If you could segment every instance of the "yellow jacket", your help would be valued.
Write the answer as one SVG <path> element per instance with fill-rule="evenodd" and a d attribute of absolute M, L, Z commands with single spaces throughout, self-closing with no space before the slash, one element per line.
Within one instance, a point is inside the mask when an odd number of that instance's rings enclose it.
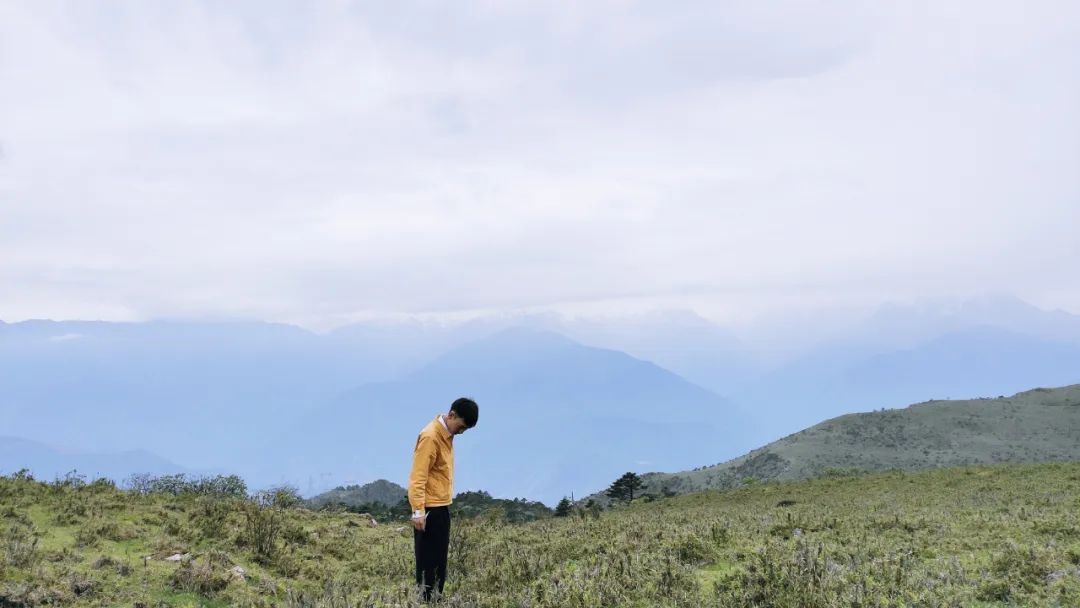
<path fill-rule="evenodd" d="M 430 507 L 450 505 L 452 501 L 453 469 L 453 437 L 437 416 L 419 433 L 414 450 L 413 461 L 408 484 L 408 498 L 413 511 L 422 511 Z"/>

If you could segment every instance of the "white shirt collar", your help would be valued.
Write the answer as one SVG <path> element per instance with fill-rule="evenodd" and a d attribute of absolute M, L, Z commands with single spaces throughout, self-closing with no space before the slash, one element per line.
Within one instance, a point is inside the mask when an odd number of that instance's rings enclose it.
<path fill-rule="evenodd" d="M 447 432 L 452 435 L 450 432 L 446 423 L 443 416 L 439 415 L 438 419 L 439 421 Z"/>

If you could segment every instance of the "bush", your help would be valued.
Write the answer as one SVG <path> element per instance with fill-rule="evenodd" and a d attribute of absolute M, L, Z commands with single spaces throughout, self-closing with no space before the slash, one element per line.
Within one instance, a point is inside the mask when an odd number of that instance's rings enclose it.
<path fill-rule="evenodd" d="M 16 523 L 8 527 L 3 536 L 2 545 L 4 562 L 8 565 L 18 568 L 25 568 L 34 564 L 38 558 L 38 549 L 39 537 L 32 525 L 28 526 L 20 523 Z"/>
<path fill-rule="evenodd" d="M 710 527 L 710 536 L 714 544 L 718 546 L 723 546 L 728 544 L 731 537 L 731 533 L 728 527 L 719 522 L 714 522 Z"/>
<path fill-rule="evenodd" d="M 175 517 L 171 516 L 166 516 L 163 523 L 163 531 L 170 536 L 181 538 L 191 536 L 187 533 L 188 529 Z"/>
<path fill-rule="evenodd" d="M 304 503 L 303 499 L 299 494 L 298 490 L 294 487 L 286 485 L 267 489 L 254 494 L 253 501 L 260 506 L 282 509 L 294 508 L 300 506 Z"/>
<path fill-rule="evenodd" d="M 1047 576 L 1054 571 L 1054 565 L 1048 552 L 1031 547 L 1024 549 L 1009 543 L 1002 552 L 994 557 L 991 566 L 992 579 L 980 585 L 977 594 L 978 599 L 985 601 L 1012 602 L 1016 596 L 1033 592 L 1041 588 L 1045 583 Z"/>
<path fill-rule="evenodd" d="M 233 503 L 214 498 L 204 497 L 198 501 L 189 514 L 189 521 L 202 538 L 209 539 L 214 539 L 223 537 L 226 531 L 229 516 L 233 509 Z"/>
<path fill-rule="evenodd" d="M 78 473 L 76 469 L 66 473 L 63 478 L 56 478 L 51 486 L 55 490 L 63 490 L 70 489 L 77 490 L 86 486 L 86 476 Z"/>
<path fill-rule="evenodd" d="M 121 541 L 135 538 L 138 534 L 129 526 L 120 524 L 114 521 L 99 520 L 95 519 L 85 523 L 76 530 L 75 539 L 78 546 L 88 547 L 97 546 L 100 540 Z"/>
<path fill-rule="evenodd" d="M 32 521 L 27 513 L 17 510 L 13 505 L 9 505 L 0 510 L 0 518 L 6 519 L 14 523 L 18 523 L 27 526 L 32 526 Z"/>
<path fill-rule="evenodd" d="M 94 547 L 99 544 L 104 534 L 108 532 L 108 525 L 94 524 L 86 524 L 78 528 L 74 535 L 76 546 L 81 547 Z M 110 525 L 115 526 L 115 524 Z"/>
<path fill-rule="evenodd" d="M 72 594 L 69 589 L 55 585 L 47 585 L 38 581 L 27 582 L 4 583 L 0 588 L 0 606 L 18 608 L 46 605 L 63 606 L 72 603 Z"/>
<path fill-rule="evenodd" d="M 110 479 L 102 477 L 95 480 L 86 487 L 95 492 L 105 492 L 118 490 L 117 489 L 116 483 Z"/>
<path fill-rule="evenodd" d="M 281 575 L 291 578 L 295 577 L 301 573 L 303 564 L 301 560 L 294 556 L 289 554 L 282 554 L 274 561 L 274 566 Z"/>
<path fill-rule="evenodd" d="M 307 545 L 311 540 L 311 534 L 299 524 L 285 525 L 282 530 L 282 538 L 287 542 L 296 545 Z"/>
<path fill-rule="evenodd" d="M 707 562 L 712 554 L 709 547 L 698 536 L 690 534 L 681 538 L 676 541 L 675 549 L 676 557 L 681 564 L 698 565 Z"/>
<path fill-rule="evenodd" d="M 265 564 L 271 560 L 276 552 L 277 539 L 280 535 L 284 517 L 284 513 L 282 509 L 269 506 L 263 506 L 254 502 L 246 502 L 243 508 L 245 523 L 243 531 L 237 540 L 237 545 L 250 547 L 255 554 L 257 560 Z"/>
<path fill-rule="evenodd" d="M 98 570 L 108 567 L 116 566 L 118 562 L 110 556 L 105 555 L 101 555 L 92 562 L 91 568 Z"/>
<path fill-rule="evenodd" d="M 85 519 L 89 514 L 89 506 L 87 502 L 76 494 L 72 494 L 64 497 L 60 502 L 53 519 L 56 524 L 63 526 L 73 525 Z"/>
<path fill-rule="evenodd" d="M 245 482 L 237 475 L 202 477 L 189 479 L 183 474 L 167 475 L 158 477 L 143 473 L 130 475 L 124 485 L 128 490 L 138 494 L 165 494 L 174 496 L 187 495 L 194 495 L 221 498 L 245 498 L 247 494 L 247 488 Z"/>
<path fill-rule="evenodd" d="M 83 574 L 73 573 L 69 575 L 67 582 L 70 589 L 75 596 L 80 597 L 89 596 L 95 590 L 95 583 Z"/>
<path fill-rule="evenodd" d="M 172 588 L 181 591 L 186 591 L 208 596 L 215 594 L 223 590 L 228 586 L 230 578 L 226 572 L 218 570 L 208 563 L 197 563 L 193 560 L 181 564 L 179 568 L 170 576 L 169 583 Z"/>

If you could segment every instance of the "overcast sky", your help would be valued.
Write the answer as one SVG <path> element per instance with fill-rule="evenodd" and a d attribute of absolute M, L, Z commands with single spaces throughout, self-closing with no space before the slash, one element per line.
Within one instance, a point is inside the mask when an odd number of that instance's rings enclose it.
<path fill-rule="evenodd" d="M 595 311 L 685 306 L 720 321 L 813 304 L 858 305 L 884 301 L 1008 291 L 1044 307 L 1080 310 L 1080 2 L 479 2 L 55 2 L 0 1 L 0 318 L 256 318 L 325 326 L 368 315 L 546 308 Z"/>

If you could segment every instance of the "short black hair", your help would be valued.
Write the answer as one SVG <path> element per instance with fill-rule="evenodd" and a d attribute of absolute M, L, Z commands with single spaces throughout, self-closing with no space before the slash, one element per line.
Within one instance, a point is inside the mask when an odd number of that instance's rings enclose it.
<path fill-rule="evenodd" d="M 478 418 L 478 406 L 472 399 L 463 397 L 455 400 L 452 404 L 450 410 L 463 420 L 468 428 L 472 428 L 477 424 Z"/>

